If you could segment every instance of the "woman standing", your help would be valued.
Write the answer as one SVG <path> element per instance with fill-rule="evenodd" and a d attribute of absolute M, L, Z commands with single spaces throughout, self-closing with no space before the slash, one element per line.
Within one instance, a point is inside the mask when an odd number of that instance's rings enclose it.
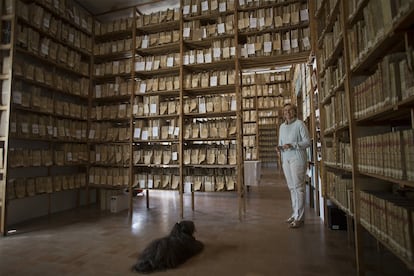
<path fill-rule="evenodd" d="M 287 184 L 290 191 L 292 206 L 292 214 L 286 221 L 291 228 L 297 228 L 302 226 L 304 222 L 305 192 L 305 176 L 307 168 L 307 161 L 306 148 L 310 146 L 310 142 L 309 133 L 303 121 L 297 119 L 297 110 L 295 106 L 289 103 L 285 104 L 283 109 L 284 123 L 280 126 L 279 133 L 278 149 L 281 153 L 282 165 Z"/>

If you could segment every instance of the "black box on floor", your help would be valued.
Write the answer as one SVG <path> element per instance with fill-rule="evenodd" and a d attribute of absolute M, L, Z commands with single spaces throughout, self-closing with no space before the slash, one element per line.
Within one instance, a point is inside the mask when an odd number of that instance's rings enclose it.
<path fill-rule="evenodd" d="M 334 206 L 327 206 L 328 210 L 328 226 L 333 230 L 347 230 L 347 224 L 345 212 Z"/>

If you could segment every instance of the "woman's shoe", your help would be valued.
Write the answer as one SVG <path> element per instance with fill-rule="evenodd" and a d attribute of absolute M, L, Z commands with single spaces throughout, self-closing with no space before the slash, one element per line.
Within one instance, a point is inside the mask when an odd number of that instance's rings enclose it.
<path fill-rule="evenodd" d="M 295 221 L 294 217 L 292 217 L 288 218 L 285 222 L 287 223 L 291 223 Z"/>
<path fill-rule="evenodd" d="M 290 223 L 289 227 L 292 228 L 298 228 L 302 226 L 303 226 L 304 222 L 303 221 L 299 221 L 295 220 L 294 221 Z"/>

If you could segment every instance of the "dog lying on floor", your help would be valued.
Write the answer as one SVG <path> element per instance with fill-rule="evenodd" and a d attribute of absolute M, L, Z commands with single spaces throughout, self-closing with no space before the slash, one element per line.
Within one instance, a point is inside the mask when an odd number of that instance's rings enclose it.
<path fill-rule="evenodd" d="M 174 268 L 183 263 L 191 257 L 201 252 L 204 246 L 203 243 L 195 239 L 193 235 L 195 231 L 195 226 L 193 222 L 184 220 L 176 223 L 168 236 L 152 241 L 143 251 L 139 257 L 137 262 L 133 268 L 136 272 L 145 273 L 150 273 L 156 271 L 165 270 L 170 268 Z"/>

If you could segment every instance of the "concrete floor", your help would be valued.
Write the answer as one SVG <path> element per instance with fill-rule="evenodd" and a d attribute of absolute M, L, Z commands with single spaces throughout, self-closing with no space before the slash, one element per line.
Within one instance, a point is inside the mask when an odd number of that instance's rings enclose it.
<path fill-rule="evenodd" d="M 274 171 L 268 171 L 261 180 L 260 187 L 252 187 L 246 198 L 246 213 L 240 222 L 238 212 L 238 199 L 236 193 L 196 194 L 196 211 L 191 211 L 191 199 L 189 195 L 184 196 L 185 205 L 184 218 L 194 220 L 197 229 L 196 237 L 206 245 L 204 251 L 178 268 L 151 275 L 207 275 L 221 276 L 298 275 L 303 276 L 330 275 L 355 275 L 354 248 L 348 244 L 346 231 L 335 231 L 328 229 L 314 213 L 313 209 L 306 209 L 305 227 L 291 230 L 284 221 L 290 214 L 290 202 L 287 188 L 283 176 Z M 0 239 L 0 275 L 134 275 L 131 269 L 137 258 L 140 251 L 153 239 L 166 235 L 179 218 L 180 210 L 178 192 L 150 192 L 150 209 L 146 209 L 146 197 L 137 197 L 134 201 L 133 221 L 129 223 L 127 211 L 114 214 L 107 212 L 101 212 L 96 208 L 86 208 L 54 215 L 48 218 L 37 219 L 29 224 L 18 225 L 16 233 Z"/>

